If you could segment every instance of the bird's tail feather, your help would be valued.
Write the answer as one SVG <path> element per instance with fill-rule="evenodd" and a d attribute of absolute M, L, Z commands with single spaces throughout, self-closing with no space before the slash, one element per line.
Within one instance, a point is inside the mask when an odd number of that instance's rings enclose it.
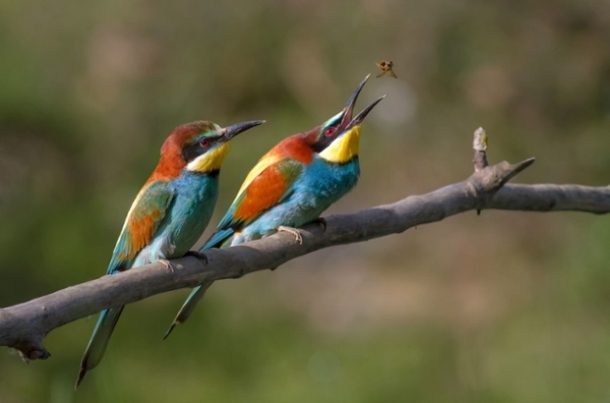
<path fill-rule="evenodd" d="M 228 229 L 219 230 L 214 233 L 203 246 L 200 251 L 202 251 L 216 247 L 217 248 L 222 248 L 226 246 L 230 243 L 235 232 L 234 228 L 226 228 Z"/>
<path fill-rule="evenodd" d="M 185 301 L 180 310 L 176 316 L 172 324 L 169 328 L 164 336 L 164 340 L 168 337 L 176 325 L 180 323 L 184 323 L 188 318 L 190 316 L 199 300 L 204 296 L 206 290 L 212 285 L 213 281 L 208 281 L 194 288 L 190 294 Z"/>
<path fill-rule="evenodd" d="M 192 313 L 196 305 L 203 296 L 208 288 L 212 285 L 213 281 L 208 281 L 194 288 L 185 301 L 176 316 L 173 322 L 162 339 L 166 339 L 177 325 L 185 322 Z M 230 245 L 235 232 L 231 227 L 226 229 L 215 232 L 199 251 L 202 252 L 215 247 L 222 248 Z"/>
<path fill-rule="evenodd" d="M 99 317 L 85 352 L 82 359 L 78 376 L 75 386 L 75 390 L 79 386 L 88 370 L 90 370 L 97 366 L 101 360 L 108 344 L 110 337 L 123 310 L 124 306 L 102 311 Z"/>

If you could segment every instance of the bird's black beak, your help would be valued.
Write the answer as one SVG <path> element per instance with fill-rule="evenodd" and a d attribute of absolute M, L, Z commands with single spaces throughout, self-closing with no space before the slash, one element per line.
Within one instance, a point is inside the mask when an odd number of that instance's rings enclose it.
<path fill-rule="evenodd" d="M 370 104 L 365 108 L 355 117 L 350 121 L 346 128 L 346 130 L 354 127 L 361 124 L 361 123 L 373 108 L 382 100 L 387 96 L 385 95 L 382 96 Z"/>
<path fill-rule="evenodd" d="M 243 122 L 239 123 L 228 126 L 223 129 L 222 130 L 223 137 L 221 138 L 225 141 L 227 141 L 241 133 L 249 129 L 262 124 L 265 123 L 265 120 L 256 120 L 252 121 Z"/>
<path fill-rule="evenodd" d="M 369 78 L 370 74 L 362 80 L 351 95 L 344 109 L 341 124 L 341 132 L 349 128 L 351 128 L 361 123 L 368 114 L 385 96 L 385 95 L 381 97 L 369 105 L 354 118 L 352 118 L 354 107 L 358 97 L 362 89 Z"/>

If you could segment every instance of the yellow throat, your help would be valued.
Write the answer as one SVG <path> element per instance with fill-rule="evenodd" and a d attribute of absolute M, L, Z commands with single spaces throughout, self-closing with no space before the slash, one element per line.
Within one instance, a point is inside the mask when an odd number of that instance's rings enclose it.
<path fill-rule="evenodd" d="M 360 125 L 353 127 L 346 133 L 336 139 L 325 149 L 318 155 L 328 162 L 341 164 L 348 162 L 355 157 L 358 156 L 359 149 L 360 129 Z"/>
<path fill-rule="evenodd" d="M 192 172 L 205 173 L 219 170 L 230 148 L 229 142 L 225 142 L 205 153 L 199 156 L 187 165 L 187 170 Z"/>

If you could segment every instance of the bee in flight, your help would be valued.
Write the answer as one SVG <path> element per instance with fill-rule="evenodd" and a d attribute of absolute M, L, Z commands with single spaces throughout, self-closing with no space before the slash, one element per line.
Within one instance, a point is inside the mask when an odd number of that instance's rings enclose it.
<path fill-rule="evenodd" d="M 391 61 L 381 60 L 380 62 L 376 63 L 377 67 L 382 71 L 375 77 L 380 77 L 388 73 L 391 77 L 396 78 L 398 78 L 397 77 L 393 70 L 393 61 Z"/>

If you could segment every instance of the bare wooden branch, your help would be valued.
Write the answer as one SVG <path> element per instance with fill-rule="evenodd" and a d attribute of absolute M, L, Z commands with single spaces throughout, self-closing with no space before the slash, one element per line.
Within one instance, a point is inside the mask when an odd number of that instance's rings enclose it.
<path fill-rule="evenodd" d="M 481 127 L 474 132 L 473 148 L 475 152 L 473 161 L 474 165 L 475 173 L 483 169 L 488 166 L 487 155 L 486 157 L 487 141 L 487 135 L 484 129 Z"/>
<path fill-rule="evenodd" d="M 312 223 L 300 230 L 303 244 L 296 244 L 294 234 L 280 233 L 264 239 L 221 250 L 215 249 L 206 251 L 207 261 L 191 256 L 172 261 L 173 271 L 161 263 L 150 264 L 115 275 L 108 275 L 17 305 L 0 309 L 0 345 L 16 348 L 25 359 L 44 359 L 50 357 L 41 340 L 52 330 L 67 323 L 111 307 L 121 306 L 161 293 L 181 288 L 192 287 L 207 281 L 239 277 L 252 272 L 277 267 L 290 260 L 323 248 L 362 241 L 405 231 L 412 227 L 439 221 L 451 216 L 471 210 L 492 209 L 547 212 L 554 211 L 576 211 L 604 214 L 610 212 L 610 187 L 595 187 L 545 184 L 531 185 L 505 185 L 508 180 L 532 164 L 534 160 L 529 159 L 517 164 L 501 163 L 479 169 L 465 181 L 449 185 L 426 194 L 407 197 L 392 204 L 379 206 L 352 214 L 333 215 L 326 218 L 326 228 Z"/>

